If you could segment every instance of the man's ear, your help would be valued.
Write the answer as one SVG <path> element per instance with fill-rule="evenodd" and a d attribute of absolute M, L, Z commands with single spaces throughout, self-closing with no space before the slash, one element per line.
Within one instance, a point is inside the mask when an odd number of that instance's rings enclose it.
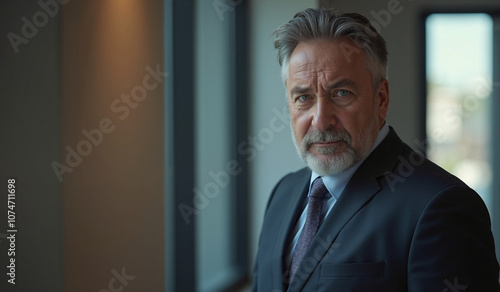
<path fill-rule="evenodd" d="M 376 104 L 380 121 L 386 120 L 385 119 L 387 115 L 389 103 L 389 83 L 387 79 L 383 79 L 379 84 L 379 86 L 376 92 L 377 96 L 376 97 Z"/>

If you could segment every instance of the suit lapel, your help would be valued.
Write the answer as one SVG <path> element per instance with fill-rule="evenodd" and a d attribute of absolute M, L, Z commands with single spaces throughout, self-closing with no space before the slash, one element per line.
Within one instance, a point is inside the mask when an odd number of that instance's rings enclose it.
<path fill-rule="evenodd" d="M 293 291 L 300 291 L 326 253 L 331 249 L 336 247 L 333 243 L 340 231 L 359 210 L 381 189 L 376 179 L 355 182 L 351 179 L 349 183 L 320 228 L 309 248 L 290 286 L 293 287 Z"/>
<path fill-rule="evenodd" d="M 305 169 L 300 172 L 295 184 L 291 192 L 287 196 L 289 199 L 287 204 L 283 206 L 285 209 L 280 228 L 275 232 L 279 232 L 276 243 L 274 247 L 274 255 L 281 255 L 281 260 L 275 260 L 273 270 L 275 274 L 273 278 L 275 282 L 275 287 L 282 286 L 286 275 L 283 265 L 283 259 L 288 255 L 286 254 L 289 241 L 289 234 L 294 227 L 302 210 L 303 204 L 308 191 L 311 172 L 309 169 Z"/>
<path fill-rule="evenodd" d="M 395 164 L 398 156 L 402 152 L 403 143 L 391 128 L 388 136 L 384 140 L 370 155 L 351 178 L 343 192 L 320 228 L 316 236 L 304 257 L 307 260 L 303 260 L 293 280 L 290 284 L 290 291 L 300 291 L 326 253 L 335 250 L 334 242 L 340 232 L 343 228 L 359 210 L 381 190 L 381 186 L 378 182 L 378 178 L 391 171 Z"/>

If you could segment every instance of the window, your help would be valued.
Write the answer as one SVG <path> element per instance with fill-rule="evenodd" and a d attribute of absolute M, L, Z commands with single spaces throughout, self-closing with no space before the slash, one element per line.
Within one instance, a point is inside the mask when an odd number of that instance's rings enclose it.
<path fill-rule="evenodd" d="M 166 198 L 165 202 L 166 218 L 166 291 L 232 291 L 248 281 L 249 271 L 248 262 L 248 208 L 247 167 L 245 158 L 237 154 L 237 145 L 247 136 L 246 57 L 246 2 L 240 1 L 168 0 L 165 4 L 165 70 L 173 77 L 165 82 L 166 174 Z"/>
<path fill-rule="evenodd" d="M 492 149 L 491 145 L 492 123 L 490 111 L 493 80 L 492 70 L 493 56 L 492 43 L 493 33 L 493 22 L 490 15 L 482 13 L 456 14 L 446 14 L 439 13 L 429 15 L 426 21 L 426 54 L 427 114 L 426 121 L 429 146 L 428 153 L 429 158 L 464 181 L 481 195 L 491 212 L 492 200 Z"/>

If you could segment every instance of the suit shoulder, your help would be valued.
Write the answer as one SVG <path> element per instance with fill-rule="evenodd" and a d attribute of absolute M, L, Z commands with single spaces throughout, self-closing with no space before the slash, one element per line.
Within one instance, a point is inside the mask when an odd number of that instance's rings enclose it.
<path fill-rule="evenodd" d="M 277 192 L 286 192 L 286 189 L 293 188 L 297 183 L 302 182 L 303 182 L 309 178 L 311 174 L 311 170 L 307 167 L 305 167 L 301 169 L 294 172 L 289 173 L 282 177 L 274 187 L 271 193 L 271 195 L 268 202 L 267 208 Z"/>
<path fill-rule="evenodd" d="M 311 170 L 307 167 L 302 168 L 294 172 L 291 172 L 284 176 L 280 181 L 280 182 L 284 181 L 301 179 L 305 178 L 309 178 L 311 174 Z"/>
<path fill-rule="evenodd" d="M 432 185 L 445 188 L 449 186 L 455 185 L 460 186 L 466 186 L 466 184 L 460 179 L 432 161 L 422 156 L 417 152 L 407 145 L 405 143 L 405 147 L 403 153 L 403 157 L 407 159 L 405 162 L 402 158 L 400 161 L 400 166 L 405 163 L 409 170 L 414 169 L 415 177 L 421 180 L 425 180 Z M 418 154 L 419 158 L 416 158 Z"/>
<path fill-rule="evenodd" d="M 273 194 L 277 189 L 285 187 L 286 188 L 295 186 L 297 183 L 306 181 L 310 179 L 311 171 L 309 168 L 305 167 L 301 169 L 294 172 L 289 173 L 282 178 L 280 180 L 276 185 L 273 191 Z"/>
<path fill-rule="evenodd" d="M 404 148 L 391 174 L 388 174 L 389 182 L 392 180 L 393 183 L 400 184 L 400 187 L 407 190 L 412 190 L 412 193 L 417 192 L 421 194 L 426 193 L 429 195 L 438 193 L 445 190 L 458 188 L 471 193 L 475 193 L 470 187 L 457 177 L 436 164 L 430 160 L 424 157 L 407 145 L 405 144 Z"/>
<path fill-rule="evenodd" d="M 429 189 L 442 189 L 454 185 L 465 186 L 465 183 L 450 173 L 423 156 L 401 140 L 394 130 L 390 127 L 390 132 L 381 144 L 374 150 L 373 157 L 370 161 L 371 164 L 378 165 L 378 169 L 383 169 L 386 175 L 397 180 L 399 182 L 406 182 L 405 185 L 418 189 L 425 187 Z"/>

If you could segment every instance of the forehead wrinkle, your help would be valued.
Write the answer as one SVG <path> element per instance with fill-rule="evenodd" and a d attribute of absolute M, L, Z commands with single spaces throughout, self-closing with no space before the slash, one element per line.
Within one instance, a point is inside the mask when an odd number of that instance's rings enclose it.
<path fill-rule="evenodd" d="M 318 94 L 325 94 L 329 92 L 333 89 L 337 88 L 345 84 L 352 84 L 352 80 L 351 83 L 348 78 L 342 77 L 339 81 L 334 74 L 332 77 L 333 70 L 329 68 L 322 70 L 316 67 L 310 69 L 305 72 L 297 72 L 296 77 L 302 77 L 302 81 L 300 85 L 295 87 L 292 93 L 304 93 L 308 91 L 314 92 Z"/>
<path fill-rule="evenodd" d="M 314 65 L 316 66 L 311 66 L 311 64 L 302 64 L 296 68 L 291 72 L 290 77 L 295 77 L 295 79 L 299 78 L 303 80 L 307 80 L 307 83 L 329 83 L 329 79 L 331 74 L 335 74 L 335 70 L 330 67 L 332 66 L 327 66 L 319 65 L 321 66 Z"/>
<path fill-rule="evenodd" d="M 304 51 L 297 51 L 291 56 L 288 71 L 289 69 L 289 82 L 292 78 L 295 85 L 291 92 L 292 94 L 297 93 L 304 93 L 307 91 L 314 92 L 317 94 L 325 94 L 332 90 L 330 84 L 335 83 L 348 72 L 339 71 L 346 65 L 344 63 L 345 59 L 331 56 L 328 51 L 326 54 L 306 50 Z"/>

